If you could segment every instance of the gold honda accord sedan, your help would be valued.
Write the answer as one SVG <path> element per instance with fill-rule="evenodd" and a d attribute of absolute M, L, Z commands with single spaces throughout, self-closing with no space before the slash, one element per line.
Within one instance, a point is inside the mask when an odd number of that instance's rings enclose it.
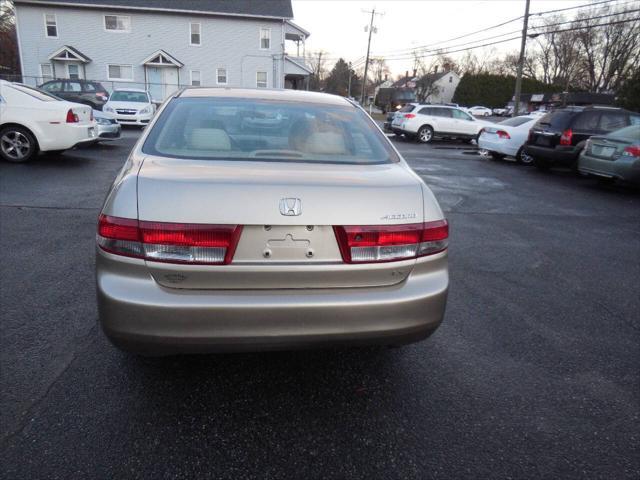
<path fill-rule="evenodd" d="M 108 193 L 98 221 L 96 271 L 99 317 L 104 331 L 113 344 L 125 350 L 150 355 L 295 348 L 309 346 L 345 344 L 381 344 L 398 345 L 417 341 L 430 335 L 443 320 L 448 288 L 447 244 L 448 224 L 432 192 L 411 169 L 376 124 L 359 106 L 340 96 L 289 90 L 272 90 L 188 88 L 169 98 L 140 138 Z"/>

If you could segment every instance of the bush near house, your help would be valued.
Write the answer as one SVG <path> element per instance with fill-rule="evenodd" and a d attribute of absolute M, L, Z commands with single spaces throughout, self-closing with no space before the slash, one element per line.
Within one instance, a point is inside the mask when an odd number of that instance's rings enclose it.
<path fill-rule="evenodd" d="M 481 105 L 493 108 L 504 107 L 512 99 L 515 88 L 515 77 L 507 75 L 483 74 L 468 75 L 463 76 L 456 90 L 453 98 L 453 102 L 463 105 L 471 106 L 476 105 Z M 528 78 L 523 78 L 522 83 L 522 93 L 549 93 L 561 91 L 559 87 Z"/>

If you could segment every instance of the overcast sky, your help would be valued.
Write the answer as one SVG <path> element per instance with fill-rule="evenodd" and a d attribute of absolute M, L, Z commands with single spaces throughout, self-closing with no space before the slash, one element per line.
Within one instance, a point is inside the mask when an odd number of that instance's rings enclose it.
<path fill-rule="evenodd" d="M 524 14 L 525 0 L 394 0 L 380 1 L 356 0 L 293 0 L 294 21 L 311 33 L 306 45 L 307 52 L 322 50 L 327 51 L 332 62 L 340 56 L 349 61 L 356 61 L 366 54 L 367 38 L 364 28 L 369 22 L 371 16 L 362 11 L 375 9 L 385 15 L 377 16 L 374 23 L 378 32 L 372 36 L 372 54 L 383 54 L 391 52 L 399 57 L 410 57 L 410 53 L 398 51 L 443 41 L 513 19 Z M 522 19 L 501 27 L 458 40 L 438 44 L 437 47 L 457 45 L 522 29 Z M 531 0 L 530 13 L 588 4 L 596 0 Z M 412 60 L 399 58 L 395 60 L 387 60 L 394 76 L 412 67 Z M 485 52 L 495 48 L 496 55 L 519 50 L 519 39 L 486 48 Z M 490 39 L 480 43 L 494 42 L 516 36 L 518 32 L 502 37 Z M 540 23 L 539 17 L 532 17 L 531 22 L 535 25 Z M 573 15 L 577 10 L 569 10 L 566 15 Z M 467 48 L 468 44 L 457 48 Z"/>

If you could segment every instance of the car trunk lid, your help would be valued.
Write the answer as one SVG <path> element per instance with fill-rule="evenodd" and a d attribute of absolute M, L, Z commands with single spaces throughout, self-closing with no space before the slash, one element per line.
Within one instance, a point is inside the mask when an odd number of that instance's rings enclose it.
<path fill-rule="evenodd" d="M 204 289 L 317 288 L 390 285 L 401 282 L 411 270 L 416 260 L 373 264 L 348 265 L 343 262 L 333 229 L 333 225 L 369 225 L 414 223 L 423 221 L 423 201 L 420 183 L 413 173 L 403 164 L 366 165 L 334 165 L 290 162 L 178 160 L 150 156 L 145 159 L 138 178 L 138 198 L 139 220 L 175 223 L 242 225 L 242 231 L 232 263 L 228 265 L 181 265 L 147 261 L 149 270 L 158 283 L 168 287 Z"/>

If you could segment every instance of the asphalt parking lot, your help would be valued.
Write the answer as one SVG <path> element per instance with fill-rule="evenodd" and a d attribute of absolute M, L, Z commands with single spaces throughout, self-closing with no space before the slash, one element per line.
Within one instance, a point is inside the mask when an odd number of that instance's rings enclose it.
<path fill-rule="evenodd" d="M 473 146 L 441 142 L 426 146 L 396 140 L 400 151 L 436 194 L 451 224 L 451 289 L 445 322 L 428 341 L 398 349 L 369 348 L 143 359 L 114 350 L 97 327 L 93 271 L 95 223 L 104 195 L 135 141 L 137 131 L 127 130 L 123 139 L 113 143 L 40 159 L 25 165 L 0 164 L 1 448 L 2 479 L 140 478 L 568 478 L 637 479 L 640 475 L 640 193 L 629 188 L 600 186 L 596 181 L 560 171 L 546 174 L 508 162 L 495 162 L 479 156 Z"/>

